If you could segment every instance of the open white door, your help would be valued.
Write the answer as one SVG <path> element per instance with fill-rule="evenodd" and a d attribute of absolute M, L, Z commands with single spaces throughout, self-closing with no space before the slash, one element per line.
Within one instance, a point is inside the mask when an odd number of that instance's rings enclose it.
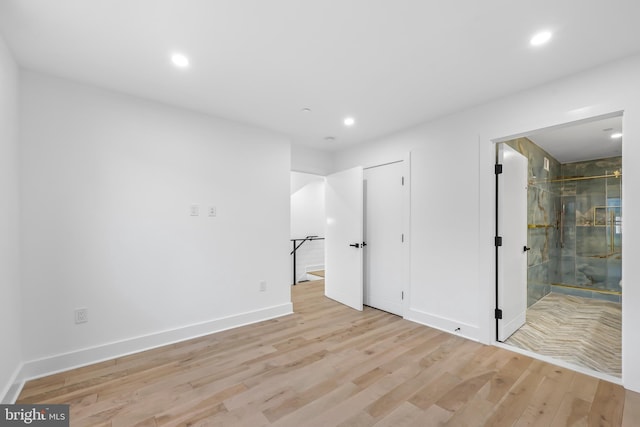
<path fill-rule="evenodd" d="M 363 171 L 362 167 L 356 167 L 326 177 L 325 196 L 325 205 L 327 221 L 325 236 L 325 296 L 358 310 L 363 310 L 363 252 L 362 248 L 363 238 Z"/>
<path fill-rule="evenodd" d="M 499 251 L 498 306 L 502 311 L 502 317 L 499 321 L 498 336 L 499 341 L 504 341 L 526 323 L 527 294 L 527 197 L 528 161 L 526 157 L 505 144 L 500 144 L 499 148 L 498 161 L 503 165 L 502 172 L 499 176 L 498 213 L 499 225 L 499 233 L 502 238 L 502 246 Z"/>

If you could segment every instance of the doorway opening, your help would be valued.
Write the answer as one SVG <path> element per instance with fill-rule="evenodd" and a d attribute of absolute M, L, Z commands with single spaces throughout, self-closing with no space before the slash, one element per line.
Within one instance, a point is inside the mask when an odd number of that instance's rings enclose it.
<path fill-rule="evenodd" d="M 325 296 L 360 311 L 366 306 L 403 316 L 407 292 L 405 288 L 408 265 L 408 234 L 405 230 L 408 225 L 409 173 L 409 154 L 404 159 L 365 168 L 354 167 L 324 177 L 324 268 Z"/>
<path fill-rule="evenodd" d="M 324 240 L 325 214 L 325 178 L 319 175 L 297 172 L 291 172 L 290 207 L 290 229 L 292 285 L 310 281 L 322 280 L 324 276 L 325 253 Z"/>
<path fill-rule="evenodd" d="M 512 276 L 498 277 L 497 295 L 508 302 L 518 296 L 525 305 L 525 322 L 500 336 L 503 319 L 497 319 L 498 340 L 515 347 L 564 361 L 589 370 L 621 378 L 622 220 L 622 115 L 618 113 L 538 132 L 497 144 L 499 151 L 508 148 L 526 159 L 526 241 L 516 246 L 526 261 L 524 284 Z M 508 221 L 512 207 L 507 183 L 497 185 L 499 205 L 497 217 Z M 503 307 L 498 303 L 495 317 L 514 318 L 508 306 Z M 506 263 L 505 247 L 497 247 L 497 264 Z M 513 237 L 499 227 L 498 234 L 505 242 Z M 501 265 L 499 271 L 509 267 Z"/>

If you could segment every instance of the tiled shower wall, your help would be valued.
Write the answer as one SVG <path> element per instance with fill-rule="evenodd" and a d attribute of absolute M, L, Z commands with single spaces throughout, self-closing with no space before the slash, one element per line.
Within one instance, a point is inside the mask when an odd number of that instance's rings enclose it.
<path fill-rule="evenodd" d="M 574 179 L 614 174 L 615 170 L 621 173 L 622 159 L 618 157 L 581 162 L 562 164 L 526 137 L 504 142 L 528 158 L 528 248 L 528 307 L 552 291 L 620 302 L 621 280 L 621 178 Z M 545 156 L 549 163 L 549 171 L 544 169 Z"/>
<path fill-rule="evenodd" d="M 528 288 L 528 307 L 551 292 L 552 275 L 557 269 L 551 248 L 557 239 L 556 235 L 558 231 L 555 227 L 555 216 L 557 195 L 557 185 L 547 182 L 561 176 L 561 164 L 549 154 L 526 137 L 505 142 L 507 144 L 528 158 L 528 230 L 527 245 L 530 249 L 528 253 Z M 549 170 L 544 170 L 544 158 L 548 158 Z"/>

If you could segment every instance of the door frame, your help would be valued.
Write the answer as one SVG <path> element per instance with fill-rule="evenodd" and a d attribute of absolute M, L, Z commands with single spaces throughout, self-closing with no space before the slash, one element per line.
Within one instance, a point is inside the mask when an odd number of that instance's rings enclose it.
<path fill-rule="evenodd" d="M 481 279 L 481 302 L 480 325 L 481 335 L 478 340 L 485 344 L 504 346 L 496 339 L 495 322 L 496 293 L 495 284 L 495 277 L 498 273 L 494 254 L 488 249 L 490 245 L 494 246 L 494 240 L 496 236 L 496 229 L 488 225 L 495 222 L 497 203 L 495 184 L 496 145 L 517 138 L 526 137 L 537 132 L 561 128 L 572 125 L 609 117 L 622 116 L 623 124 L 623 130 L 627 128 L 626 124 L 629 119 L 628 112 L 623 108 L 609 108 L 604 105 L 604 109 L 585 109 L 571 111 L 576 113 L 573 117 L 564 115 L 552 114 L 551 120 L 544 120 L 538 119 L 527 122 L 533 126 L 524 127 L 521 123 L 515 126 L 511 125 L 502 126 L 503 131 L 489 130 L 477 134 L 477 141 L 479 149 L 479 184 L 481 189 L 479 226 L 480 232 L 479 249 L 481 264 L 479 272 Z M 532 356 L 545 361 L 544 356 L 530 351 Z M 622 296 L 622 305 L 624 310 L 625 302 L 625 292 Z M 627 208 L 623 205 L 622 212 L 623 219 Z M 623 244 L 623 260 L 627 250 Z M 624 147 L 623 143 L 623 168 L 625 162 Z M 625 192 L 625 180 L 622 184 L 623 195 Z M 612 378 L 607 378 L 608 381 L 617 382 Z M 625 352 L 623 348 L 623 366 Z M 506 346 L 511 350 L 515 347 Z M 555 359 L 556 364 L 561 363 Z"/>
<path fill-rule="evenodd" d="M 411 247 L 412 243 L 411 232 L 411 185 L 412 181 L 411 176 L 411 152 L 406 152 L 403 157 L 405 183 L 402 200 L 403 200 L 403 227 L 405 239 L 403 249 L 403 274 L 402 278 L 404 295 L 403 304 L 403 319 L 409 311 L 411 298 L 411 283 L 410 279 L 411 269 Z"/>
<path fill-rule="evenodd" d="M 411 206 L 411 153 L 409 151 L 400 156 L 395 156 L 387 161 L 379 162 L 374 162 L 363 166 L 363 170 L 388 164 L 402 162 L 403 166 L 403 175 L 405 179 L 405 183 L 402 196 L 403 211 L 402 226 L 404 237 L 404 243 L 402 251 L 402 288 L 404 293 L 404 297 L 402 307 L 404 319 L 410 308 L 411 293 L 410 284 L 411 262 L 411 214 L 410 210 Z M 350 169 L 348 167 L 341 170 Z"/>
<path fill-rule="evenodd" d="M 490 224 L 495 219 L 497 204 L 496 192 L 494 186 L 495 175 L 494 170 L 496 162 L 496 145 L 503 142 L 533 134 L 542 131 L 561 128 L 582 122 L 586 122 L 601 118 L 622 116 L 623 124 L 623 130 L 627 128 L 628 112 L 623 108 L 616 109 L 605 106 L 604 109 L 585 109 L 573 119 L 565 116 L 554 116 L 550 122 L 533 121 L 534 126 L 524 128 L 520 126 L 514 128 L 508 126 L 506 132 L 490 132 L 477 134 L 477 139 L 479 146 L 479 172 L 481 192 L 484 196 L 480 200 L 480 224 Z M 615 377 L 587 369 L 581 369 L 569 363 L 532 351 L 525 350 L 500 342 L 496 338 L 494 310 L 496 294 L 494 276 L 497 272 L 497 265 L 490 260 L 496 256 L 492 255 L 480 256 L 483 261 L 480 271 L 482 289 L 487 289 L 482 294 L 480 325 L 482 333 L 479 341 L 485 344 L 499 347 L 540 360 L 583 373 L 590 376 L 603 379 L 614 384 L 625 385 L 625 365 L 628 363 L 624 344 L 622 354 L 622 378 Z M 488 245 L 494 245 L 495 231 L 494 227 L 480 227 L 479 253 L 487 253 Z M 626 298 L 623 291 L 622 298 L 623 317 L 622 322 L 623 339 L 624 341 L 625 320 L 624 311 Z M 626 209 L 623 203 L 622 214 L 624 219 Z M 625 163 L 624 143 L 623 145 L 623 168 Z M 625 180 L 622 184 L 622 191 L 625 195 Z M 623 244 L 623 259 L 626 252 Z"/>

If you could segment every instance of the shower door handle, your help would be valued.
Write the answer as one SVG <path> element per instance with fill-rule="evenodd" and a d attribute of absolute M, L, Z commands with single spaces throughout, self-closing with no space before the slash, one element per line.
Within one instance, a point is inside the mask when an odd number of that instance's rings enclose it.
<path fill-rule="evenodd" d="M 531 248 L 526 246 L 526 244 L 523 248 L 523 251 L 526 252 L 530 250 Z"/>
<path fill-rule="evenodd" d="M 354 243 L 356 244 L 350 244 L 349 246 L 357 248 L 360 248 L 360 244 L 358 243 Z"/>

